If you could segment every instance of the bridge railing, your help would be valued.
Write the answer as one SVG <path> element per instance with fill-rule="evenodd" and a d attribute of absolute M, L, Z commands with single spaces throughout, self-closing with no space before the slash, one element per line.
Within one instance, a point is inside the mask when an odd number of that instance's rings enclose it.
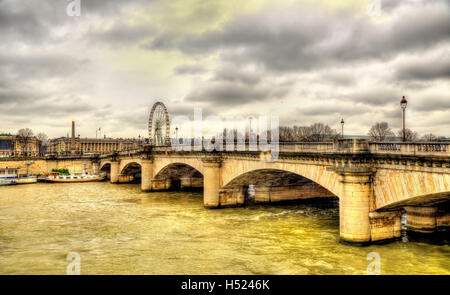
<path fill-rule="evenodd" d="M 315 153 L 313 152 L 322 153 L 335 152 L 336 150 L 335 144 L 332 142 L 282 142 L 284 143 L 280 143 L 280 152 L 300 152 Z"/>
<path fill-rule="evenodd" d="M 332 142 L 283 142 L 278 144 L 279 150 L 281 152 L 306 152 L 310 153 L 313 152 L 322 153 L 331 152 L 335 152 L 336 150 L 335 144 Z M 266 146 L 263 147 L 258 145 L 249 145 L 247 142 L 245 145 L 241 145 L 235 144 L 231 147 L 224 144 L 222 148 L 223 151 L 265 151 L 272 148 L 270 143 Z M 176 151 L 177 149 L 173 146 L 156 146 L 151 149 L 157 151 L 162 151 L 169 150 Z M 194 145 L 184 144 L 179 144 L 178 147 L 179 150 L 186 150 L 186 148 L 191 151 L 195 151 Z M 202 150 L 208 150 L 203 148 Z"/>
<path fill-rule="evenodd" d="M 334 142 L 283 142 L 279 143 L 279 152 L 296 153 L 361 153 L 384 154 L 393 154 L 427 156 L 450 156 L 450 143 L 430 142 L 371 142 L 366 139 L 340 139 Z M 243 149 L 236 144 L 231 148 L 223 144 L 223 151 L 266 151 L 266 149 L 262 149 L 258 146 L 252 146 L 246 143 Z M 190 151 L 196 151 L 193 145 L 180 145 L 177 150 L 174 146 L 155 146 L 150 149 L 154 151 L 180 151 L 182 147 Z M 123 155 L 129 154 L 130 151 L 121 153 Z M 202 151 L 207 151 L 203 147 Z M 137 150 L 130 153 L 139 152 Z"/>
<path fill-rule="evenodd" d="M 373 142 L 369 144 L 369 149 L 370 153 L 397 154 L 411 155 L 444 156 L 450 156 L 450 143 L 430 142 L 413 143 L 407 142 Z"/>

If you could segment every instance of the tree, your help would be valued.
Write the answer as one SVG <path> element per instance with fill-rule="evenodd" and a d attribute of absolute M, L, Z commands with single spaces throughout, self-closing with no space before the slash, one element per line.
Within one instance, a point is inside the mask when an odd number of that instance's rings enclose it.
<path fill-rule="evenodd" d="M 419 137 L 418 133 L 413 131 L 410 129 L 405 129 L 405 141 L 417 141 Z M 403 133 L 402 130 L 400 130 L 398 131 L 398 135 L 401 139 L 403 137 Z"/>
<path fill-rule="evenodd" d="M 21 147 L 21 151 L 26 155 L 27 155 L 28 149 L 28 145 L 33 137 L 34 135 L 33 131 L 31 129 L 27 128 L 23 129 L 20 129 L 17 134 L 17 138 Z"/>
<path fill-rule="evenodd" d="M 284 126 L 280 126 L 279 131 L 279 138 L 281 142 L 290 142 L 294 141 L 305 142 L 317 142 L 329 140 L 333 140 L 339 136 L 337 132 L 329 127 L 329 126 L 322 123 L 316 123 L 309 126 L 296 126 L 290 127 Z"/>
<path fill-rule="evenodd" d="M 370 136 L 376 141 L 384 141 L 389 137 L 393 137 L 394 135 L 387 122 L 377 122 L 376 124 L 372 126 L 368 134 Z"/>
<path fill-rule="evenodd" d="M 39 154 L 41 155 L 45 155 L 48 144 L 48 136 L 44 133 L 40 133 L 37 136 L 38 141 L 39 139 Z"/>
<path fill-rule="evenodd" d="M 308 136 L 309 141 L 315 142 L 319 142 L 327 140 L 334 139 L 338 137 L 338 133 L 334 130 L 329 127 L 329 126 L 322 123 L 315 123 L 309 127 L 310 129 L 310 133 L 309 138 Z"/>
<path fill-rule="evenodd" d="M 429 134 L 425 134 L 424 137 L 423 135 L 421 139 L 426 142 L 432 142 L 437 140 L 437 136 L 431 133 L 427 133 Z"/>

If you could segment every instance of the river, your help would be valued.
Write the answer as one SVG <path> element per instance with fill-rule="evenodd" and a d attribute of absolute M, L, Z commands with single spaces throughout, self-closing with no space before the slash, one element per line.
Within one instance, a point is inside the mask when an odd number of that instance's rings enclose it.
<path fill-rule="evenodd" d="M 447 238 L 435 244 L 409 240 L 406 236 L 400 241 L 387 244 L 362 247 L 339 244 L 339 210 L 337 201 L 310 204 L 306 203 L 274 206 L 262 206 L 209 210 L 203 208 L 201 193 L 175 192 L 141 193 L 139 185 L 131 184 L 113 185 L 107 182 L 80 184 L 49 184 L 41 183 L 29 185 L 0 187 L 0 274 L 65 274 L 68 263 L 66 259 L 69 252 L 78 252 L 81 259 L 81 274 L 365 274 L 369 262 L 366 258 L 369 252 L 377 252 L 381 257 L 381 274 L 450 274 L 450 248 Z"/>

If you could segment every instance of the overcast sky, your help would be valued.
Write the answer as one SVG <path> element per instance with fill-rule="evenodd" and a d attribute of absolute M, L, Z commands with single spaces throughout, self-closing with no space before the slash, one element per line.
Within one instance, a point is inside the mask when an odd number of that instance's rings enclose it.
<path fill-rule="evenodd" d="M 339 130 L 341 117 L 345 119 L 346 134 L 365 134 L 376 121 L 387 121 L 396 132 L 401 126 L 400 100 L 403 94 L 408 98 L 407 126 L 421 134 L 433 133 L 450 137 L 450 0 L 381 0 L 381 16 L 368 16 L 367 7 L 372 0 L 296 0 L 213 0 L 127 0 L 81 0 L 81 16 L 68 16 L 66 12 L 67 0 L 0 0 L 0 131 L 15 133 L 19 128 L 31 127 L 36 133 L 44 132 L 53 137 L 66 135 L 74 117 L 81 137 L 95 137 L 95 129 L 101 126 L 107 136 L 120 137 L 147 136 L 147 125 L 150 108 L 158 99 L 166 104 L 171 115 L 185 115 L 193 117 L 193 107 L 202 107 L 204 115 L 279 116 L 281 125 L 308 125 L 321 121 Z"/>

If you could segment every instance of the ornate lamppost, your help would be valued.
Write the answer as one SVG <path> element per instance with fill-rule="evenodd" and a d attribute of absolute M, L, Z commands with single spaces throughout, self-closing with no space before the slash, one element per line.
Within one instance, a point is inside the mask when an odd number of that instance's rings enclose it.
<path fill-rule="evenodd" d="M 343 117 L 341 121 L 341 123 L 340 121 L 342 128 L 342 138 L 344 138 L 344 125 L 345 123 Z"/>
<path fill-rule="evenodd" d="M 407 101 L 405 97 L 406 96 L 403 96 L 401 101 L 400 104 L 402 111 L 402 141 L 405 142 L 406 140 L 406 136 L 405 119 L 405 112 L 407 105 Z"/>

